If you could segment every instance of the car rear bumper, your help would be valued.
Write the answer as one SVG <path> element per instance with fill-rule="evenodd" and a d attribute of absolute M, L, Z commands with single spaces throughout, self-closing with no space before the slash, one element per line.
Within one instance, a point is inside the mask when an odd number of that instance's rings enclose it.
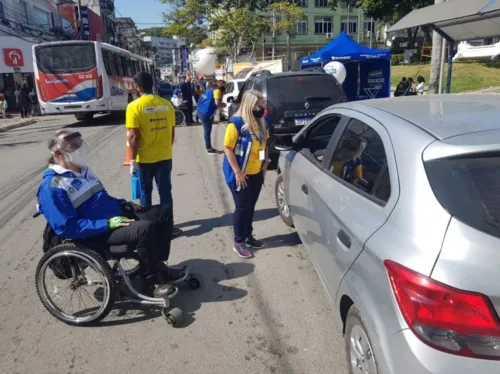
<path fill-rule="evenodd" d="M 422 342 L 411 330 L 405 329 L 389 337 L 389 344 L 384 348 L 388 350 L 386 357 L 386 362 L 388 366 L 388 373 L 395 374 L 445 374 L 500 373 L 500 361 L 485 360 L 463 357 L 442 352 L 430 347 Z"/>

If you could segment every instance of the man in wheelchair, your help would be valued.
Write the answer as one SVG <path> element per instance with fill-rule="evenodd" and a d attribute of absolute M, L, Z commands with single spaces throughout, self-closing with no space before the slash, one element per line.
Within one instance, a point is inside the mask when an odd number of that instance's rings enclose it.
<path fill-rule="evenodd" d="M 37 193 L 39 212 L 43 214 L 55 234 L 64 239 L 75 240 L 87 240 L 107 246 L 127 245 L 131 250 L 135 250 L 140 258 L 140 269 L 143 280 L 143 293 L 150 296 L 165 297 L 175 292 L 175 288 L 170 284 L 183 280 L 187 275 L 186 269 L 169 269 L 164 262 L 168 260 L 172 230 L 172 208 L 165 205 L 157 205 L 147 210 L 132 202 L 111 197 L 104 188 L 101 182 L 87 166 L 91 150 L 79 132 L 61 130 L 49 141 L 48 146 L 51 153 L 48 170 L 44 172 L 42 181 Z"/>

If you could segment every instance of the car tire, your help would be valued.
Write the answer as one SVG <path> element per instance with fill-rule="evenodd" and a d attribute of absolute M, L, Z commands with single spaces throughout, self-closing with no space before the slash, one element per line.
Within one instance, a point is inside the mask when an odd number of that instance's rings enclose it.
<path fill-rule="evenodd" d="M 275 185 L 275 195 L 278 212 L 280 216 L 284 223 L 290 227 L 293 227 L 293 221 L 287 199 L 285 195 L 284 183 L 283 178 L 281 174 L 279 174 L 276 180 Z"/>
<path fill-rule="evenodd" d="M 379 372 L 377 362 L 369 334 L 363 322 L 359 311 L 354 304 L 352 305 L 347 315 L 345 325 L 345 333 L 344 337 L 346 357 L 350 374 L 366 373 L 367 374 L 378 374 Z"/>

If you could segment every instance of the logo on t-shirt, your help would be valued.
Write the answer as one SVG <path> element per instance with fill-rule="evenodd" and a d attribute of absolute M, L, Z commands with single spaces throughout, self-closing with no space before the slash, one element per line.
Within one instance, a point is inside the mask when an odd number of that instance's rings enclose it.
<path fill-rule="evenodd" d="M 73 189 L 79 190 L 81 187 L 83 183 L 79 180 L 78 179 L 74 179 L 71 183 L 71 186 L 75 188 Z"/>

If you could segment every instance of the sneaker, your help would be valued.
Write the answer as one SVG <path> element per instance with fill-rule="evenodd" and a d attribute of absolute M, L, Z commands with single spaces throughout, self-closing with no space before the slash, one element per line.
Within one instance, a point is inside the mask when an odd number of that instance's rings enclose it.
<path fill-rule="evenodd" d="M 174 294 L 176 290 L 172 285 L 168 284 L 159 284 L 154 291 L 154 296 L 157 298 L 162 298 L 170 296 Z"/>
<path fill-rule="evenodd" d="M 220 153 L 216 150 L 212 148 L 207 150 L 207 154 L 214 155 L 218 154 Z"/>
<path fill-rule="evenodd" d="M 172 237 L 177 237 L 183 234 L 183 230 L 182 230 L 179 228 L 174 226 L 172 230 Z"/>
<path fill-rule="evenodd" d="M 260 241 L 256 239 L 252 236 L 250 236 L 250 237 L 246 239 L 245 244 L 247 247 L 255 249 L 260 249 L 264 248 L 264 244 Z"/>
<path fill-rule="evenodd" d="M 240 258 L 244 258 L 245 259 L 253 257 L 253 253 L 246 247 L 244 243 L 234 243 L 233 248 L 234 251 L 238 254 Z"/>

